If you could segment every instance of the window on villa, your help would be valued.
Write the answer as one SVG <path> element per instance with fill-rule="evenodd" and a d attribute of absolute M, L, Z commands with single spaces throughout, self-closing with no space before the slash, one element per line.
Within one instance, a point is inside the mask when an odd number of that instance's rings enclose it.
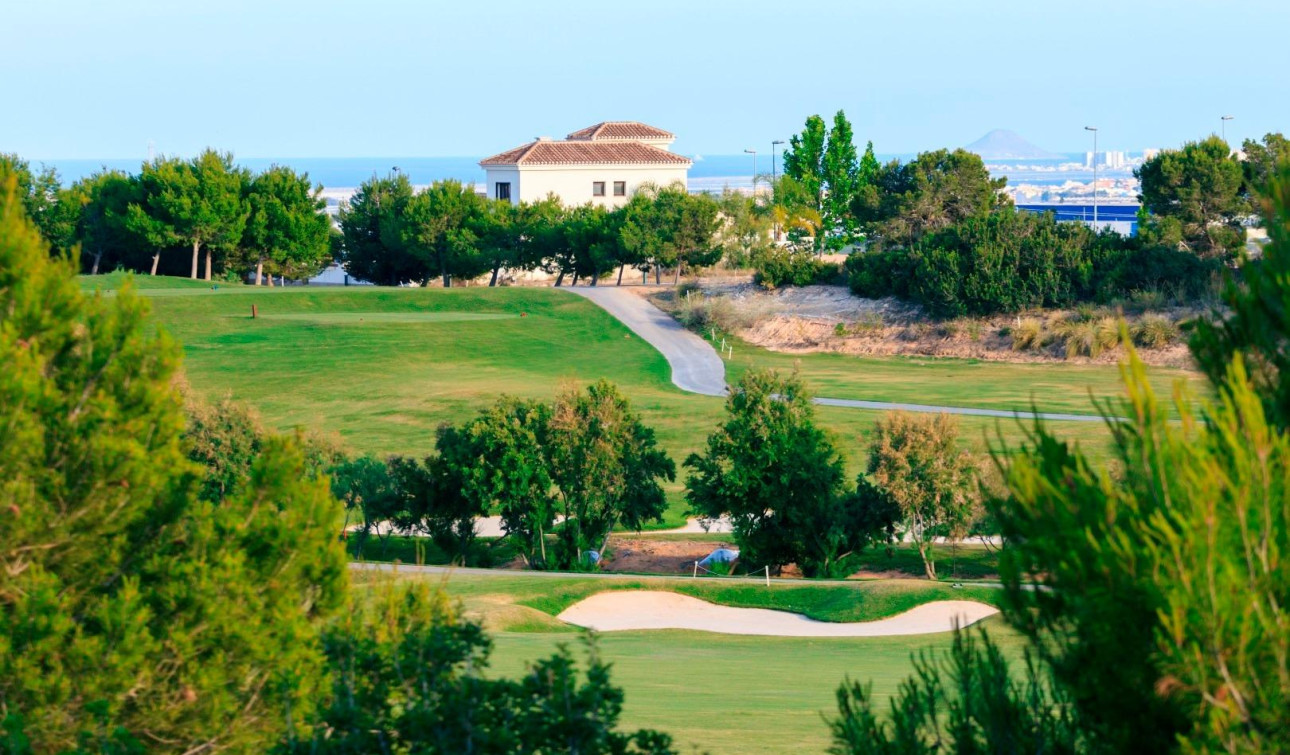
<path fill-rule="evenodd" d="M 499 182 L 495 184 L 495 199 L 500 200 L 511 200 L 511 184 L 508 182 Z"/>
<path fill-rule="evenodd" d="M 613 195 L 617 197 L 622 197 L 626 196 L 626 185 L 625 181 L 615 181 L 613 185 Z"/>
<path fill-rule="evenodd" d="M 598 182 L 593 182 L 592 192 L 594 197 L 601 197 L 605 196 L 605 182 L 600 181 Z"/>

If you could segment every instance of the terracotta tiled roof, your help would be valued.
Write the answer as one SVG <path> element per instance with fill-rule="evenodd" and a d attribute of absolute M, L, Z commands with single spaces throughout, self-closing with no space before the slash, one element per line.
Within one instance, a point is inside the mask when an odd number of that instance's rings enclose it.
<path fill-rule="evenodd" d="M 623 141 L 561 141 L 539 140 L 493 156 L 481 161 L 480 166 L 499 165 L 563 165 L 586 164 L 650 164 L 691 165 L 690 159 L 656 147 L 637 142 Z"/>
<path fill-rule="evenodd" d="M 675 139 L 674 135 L 664 130 L 635 121 L 605 121 L 568 134 L 567 139 L 579 141 L 588 140 L 631 140 L 654 139 Z"/>

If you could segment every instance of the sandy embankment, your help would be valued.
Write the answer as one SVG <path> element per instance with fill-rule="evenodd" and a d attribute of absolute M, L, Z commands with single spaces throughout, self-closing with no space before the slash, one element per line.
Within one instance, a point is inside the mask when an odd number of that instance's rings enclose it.
<path fill-rule="evenodd" d="M 738 608 L 718 605 L 692 597 L 664 591 L 609 591 L 593 595 L 575 604 L 559 614 L 557 618 L 567 623 L 600 631 L 659 629 L 682 629 L 730 634 L 795 637 L 872 637 L 929 634 L 951 631 L 955 625 L 966 626 L 998 613 L 994 607 L 973 601 L 938 601 L 925 604 L 893 617 L 869 622 L 840 623 L 816 621 L 799 614 L 766 609 Z"/>

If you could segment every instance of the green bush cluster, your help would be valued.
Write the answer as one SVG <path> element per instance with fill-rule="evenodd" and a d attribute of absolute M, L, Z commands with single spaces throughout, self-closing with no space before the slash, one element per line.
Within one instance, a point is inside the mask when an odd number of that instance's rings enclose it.
<path fill-rule="evenodd" d="M 1017 312 L 1044 307 L 1070 307 L 1080 302 L 1106 302 L 1138 292 L 1172 290 L 1185 299 L 1195 298 L 1209 291 L 1222 263 L 1200 259 L 1193 254 L 1162 247 L 1144 247 L 1113 234 L 1096 234 L 1079 224 L 1059 223 L 1050 215 L 1003 211 L 980 217 L 974 217 L 933 234 L 911 248 L 853 254 L 845 263 L 850 285 L 855 294 L 873 299 L 892 295 L 921 304 L 933 317 L 952 317 Z"/>
<path fill-rule="evenodd" d="M 832 283 L 838 280 L 841 273 L 839 266 L 826 262 L 813 252 L 779 247 L 765 251 L 754 259 L 755 270 L 754 282 L 763 288 L 772 289 L 784 286 L 804 286 L 817 284 Z"/>

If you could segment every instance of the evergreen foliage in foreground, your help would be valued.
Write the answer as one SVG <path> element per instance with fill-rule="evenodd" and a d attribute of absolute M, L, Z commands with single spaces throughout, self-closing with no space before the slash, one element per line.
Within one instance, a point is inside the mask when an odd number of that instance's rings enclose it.
<path fill-rule="evenodd" d="M 977 645 L 962 635 L 950 660 L 921 662 L 885 715 L 864 685 L 847 684 L 839 692 L 840 716 L 833 721 L 834 753 L 1030 752 L 1115 753 L 1125 752 L 1272 753 L 1290 750 L 1290 624 L 1284 616 L 1290 590 L 1290 435 L 1280 373 L 1269 356 L 1290 337 L 1284 317 L 1258 314 L 1290 298 L 1290 166 L 1283 166 L 1267 197 L 1270 244 L 1263 266 L 1247 268 L 1245 285 L 1228 288 L 1229 313 L 1215 313 L 1219 324 L 1202 327 L 1193 346 L 1218 395 L 1200 408 L 1180 385 L 1174 401 L 1178 423 L 1153 393 L 1136 358 L 1124 369 L 1128 399 L 1105 408 L 1128 421 L 1112 422 L 1117 470 L 1096 468 L 1082 452 L 1037 423 L 1022 453 L 1000 458 L 1007 494 L 989 505 L 1008 543 L 1000 558 L 1007 621 L 1030 639 L 1029 663 L 1021 674 L 1012 674 L 987 641 Z"/>
<path fill-rule="evenodd" d="M 112 298 L 81 293 L 70 260 L 53 257 L 21 210 L 12 183 L 0 188 L 0 364 L 0 618 L 0 752 L 245 750 L 280 736 L 283 706 L 307 712 L 322 683 L 323 655 L 316 639 L 322 622 L 342 602 L 346 581 L 345 559 L 333 529 L 339 513 L 324 481 L 305 473 L 303 454 L 293 441 L 274 437 L 263 445 L 241 490 L 215 504 L 201 497 L 200 470 L 185 457 L 183 409 L 172 381 L 179 363 L 178 346 L 146 323 L 147 304 L 127 288 Z"/>

